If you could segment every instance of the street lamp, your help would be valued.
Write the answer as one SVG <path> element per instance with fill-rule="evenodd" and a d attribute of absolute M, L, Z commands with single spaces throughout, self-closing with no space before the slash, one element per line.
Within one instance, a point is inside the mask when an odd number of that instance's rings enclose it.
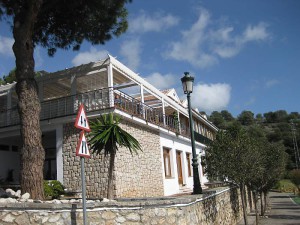
<path fill-rule="evenodd" d="M 184 77 L 181 78 L 181 80 L 183 88 L 184 93 L 187 94 L 188 105 L 189 121 L 191 137 L 192 154 L 193 158 L 192 157 L 193 164 L 192 162 L 193 170 L 193 184 L 194 182 L 193 190 L 193 194 L 202 194 L 202 190 L 199 177 L 198 167 L 198 163 L 195 146 L 195 141 L 194 137 L 193 124 L 192 114 L 191 107 L 190 99 L 190 95 L 193 91 L 193 87 L 194 77 L 190 76 L 188 72 L 184 72 Z"/>

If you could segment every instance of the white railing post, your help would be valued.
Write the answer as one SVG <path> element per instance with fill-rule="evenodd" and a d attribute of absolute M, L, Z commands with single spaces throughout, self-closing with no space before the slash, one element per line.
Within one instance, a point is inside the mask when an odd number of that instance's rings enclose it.
<path fill-rule="evenodd" d="M 108 82 L 109 94 L 108 98 L 109 96 L 109 107 L 114 107 L 114 98 L 113 83 L 113 71 L 112 64 L 113 63 L 109 62 L 107 70 L 108 72 Z"/>
<path fill-rule="evenodd" d="M 145 116 L 144 100 L 144 88 L 142 84 L 140 87 L 140 88 L 141 104 L 142 102 L 141 106 L 143 118 L 146 119 Z"/>
<path fill-rule="evenodd" d="M 163 117 L 163 122 L 164 126 L 166 126 L 166 122 L 165 113 L 165 103 L 163 98 L 161 99 L 162 103 L 162 107 Z"/>
<path fill-rule="evenodd" d="M 7 116 L 6 114 L 7 119 L 6 121 L 6 125 L 8 125 L 12 123 L 11 118 L 12 118 L 11 115 L 12 111 L 11 108 L 11 104 L 12 92 L 10 88 L 8 91 L 7 89 L 7 101 L 6 99 L 7 103 L 6 106 L 7 112 Z"/>

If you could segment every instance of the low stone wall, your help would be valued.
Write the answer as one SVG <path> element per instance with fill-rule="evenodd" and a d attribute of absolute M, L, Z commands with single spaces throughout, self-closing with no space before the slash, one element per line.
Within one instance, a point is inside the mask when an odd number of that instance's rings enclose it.
<path fill-rule="evenodd" d="M 233 225 L 237 223 L 242 215 L 241 199 L 237 189 L 219 188 L 203 195 L 192 195 L 176 197 L 149 198 L 139 199 L 120 199 L 108 202 L 92 201 L 87 201 L 87 207 L 88 225 L 94 225 L 98 224 L 123 225 L 128 224 L 132 225 L 153 224 L 163 224 L 194 225 L 198 224 L 207 225 L 216 224 Z M 54 204 L 27 202 L 21 203 L 0 203 L 0 224 L 5 225 L 12 224 L 23 225 L 27 224 L 38 225 L 42 224 L 49 225 L 71 224 L 76 225 L 83 224 L 81 204 Z"/>

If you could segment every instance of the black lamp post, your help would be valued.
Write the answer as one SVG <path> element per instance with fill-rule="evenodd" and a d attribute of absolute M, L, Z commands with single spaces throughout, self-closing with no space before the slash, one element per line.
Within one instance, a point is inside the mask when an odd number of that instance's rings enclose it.
<path fill-rule="evenodd" d="M 193 124 L 192 114 L 191 107 L 190 99 L 190 95 L 193 91 L 193 87 L 194 77 L 190 76 L 189 73 L 190 72 L 184 72 L 184 74 L 185 76 L 181 78 L 184 93 L 187 94 L 188 105 L 189 121 L 191 137 L 192 154 L 193 156 L 192 161 L 194 162 L 192 163 L 193 169 L 193 180 L 194 184 L 193 189 L 193 194 L 202 194 L 202 190 L 199 177 L 198 167 L 198 163 L 195 146 L 195 141 L 194 137 Z"/>

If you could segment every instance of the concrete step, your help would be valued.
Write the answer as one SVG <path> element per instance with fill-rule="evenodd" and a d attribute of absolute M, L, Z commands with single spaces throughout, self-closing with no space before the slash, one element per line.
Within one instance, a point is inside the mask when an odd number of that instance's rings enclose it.
<path fill-rule="evenodd" d="M 179 192 L 182 193 L 188 193 L 192 192 L 192 189 L 188 187 L 182 186 L 181 188 L 180 186 Z"/>

